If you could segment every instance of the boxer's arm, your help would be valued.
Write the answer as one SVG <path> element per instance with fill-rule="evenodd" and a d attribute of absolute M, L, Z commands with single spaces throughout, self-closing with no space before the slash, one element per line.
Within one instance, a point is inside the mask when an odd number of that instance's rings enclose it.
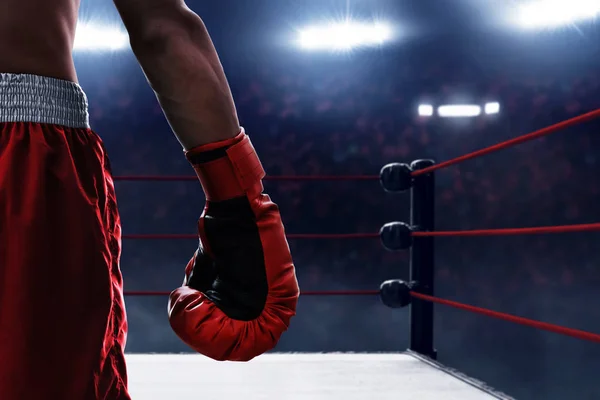
<path fill-rule="evenodd" d="M 248 360 L 273 348 L 285 330 L 295 312 L 299 292 L 292 260 L 277 206 L 262 191 L 263 169 L 249 140 L 241 131 L 231 93 L 215 48 L 201 19 L 179 0 L 114 0 L 128 30 L 132 47 L 176 135 L 186 150 L 190 150 L 187 154 L 201 181 L 207 200 L 205 211 L 199 222 L 200 248 L 188 266 L 185 285 L 171 293 L 169 304 L 169 319 L 174 332 L 196 351 L 218 360 Z"/>
<path fill-rule="evenodd" d="M 154 90 L 165 114 L 176 136 L 186 150 L 208 143 L 216 142 L 234 137 L 241 131 L 230 89 L 218 56 L 207 30 L 200 17 L 188 8 L 182 0 L 113 0 L 128 31 L 132 48 L 150 84 Z"/>

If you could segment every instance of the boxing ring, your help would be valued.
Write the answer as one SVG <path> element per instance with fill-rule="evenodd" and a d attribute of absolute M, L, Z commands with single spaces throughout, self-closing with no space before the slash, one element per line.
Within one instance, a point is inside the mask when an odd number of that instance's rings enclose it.
<path fill-rule="evenodd" d="M 600 117 L 599 109 L 537 131 L 437 164 L 430 160 L 418 160 L 408 164 L 394 163 L 383 166 L 380 175 L 350 176 L 269 176 L 265 180 L 280 181 L 353 181 L 364 180 L 379 181 L 386 192 L 411 192 L 411 217 L 409 222 L 388 222 L 378 232 L 335 234 L 287 234 L 289 240 L 314 239 L 379 239 L 388 251 L 410 251 L 410 277 L 408 281 L 393 279 L 384 282 L 375 290 L 325 291 L 302 291 L 300 296 L 380 296 L 383 304 L 392 308 L 410 307 L 410 344 L 406 352 L 383 354 L 293 354 L 275 353 L 262 356 L 248 363 L 215 362 L 199 355 L 158 355 L 128 354 L 131 397 L 141 400 L 186 396 L 259 399 L 346 399 L 397 399 L 400 393 L 415 399 L 508 399 L 512 398 L 480 382 L 437 363 L 437 354 L 434 344 L 434 304 L 453 307 L 464 311 L 600 344 L 600 334 L 579 330 L 513 315 L 437 297 L 434 288 L 434 271 L 435 238 L 448 237 L 526 235 L 600 231 L 600 223 L 501 229 L 487 229 L 452 231 L 435 231 L 435 172 L 457 164 L 533 140 Z M 196 234 L 123 234 L 123 240 L 157 240 L 198 239 Z M 197 176 L 115 176 L 115 181 L 197 181 Z M 125 296 L 169 296 L 167 291 L 126 291 Z"/>

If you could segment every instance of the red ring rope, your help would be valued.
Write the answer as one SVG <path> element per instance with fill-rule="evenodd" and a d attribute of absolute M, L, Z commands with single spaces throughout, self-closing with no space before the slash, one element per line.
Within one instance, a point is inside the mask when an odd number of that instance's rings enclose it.
<path fill-rule="evenodd" d="M 303 296 L 364 296 L 379 295 L 379 290 L 327 290 L 325 291 L 302 291 L 301 294 Z M 162 291 L 125 291 L 123 295 L 130 296 L 167 296 L 172 292 Z"/>
<path fill-rule="evenodd" d="M 568 336 L 590 341 L 600 343 L 600 335 L 593 333 L 581 330 L 564 327 L 557 325 L 508 314 L 445 299 L 435 297 L 415 292 L 411 292 L 411 296 L 421 300 L 449 306 L 471 312 L 539 329 Z M 323 291 L 305 291 L 301 292 L 301 296 L 368 296 L 379 295 L 379 290 L 325 290 Z M 126 291 L 123 295 L 130 296 L 167 296 L 171 293 L 167 291 Z"/>
<path fill-rule="evenodd" d="M 349 233 L 345 234 L 288 234 L 285 236 L 289 239 L 354 239 L 377 238 L 379 237 L 379 233 Z M 125 234 L 121 237 L 124 239 L 193 239 L 198 239 L 198 234 Z"/>
<path fill-rule="evenodd" d="M 517 235 L 540 234 L 563 233 L 600 231 L 600 223 L 592 223 L 588 224 L 583 224 L 539 227 L 515 228 L 493 229 L 470 230 L 456 231 L 444 231 L 418 232 L 412 232 L 412 236 L 417 237 L 454 237 L 477 236 L 488 236 Z"/>
<path fill-rule="evenodd" d="M 455 158 L 423 169 L 412 172 L 411 176 L 416 176 L 432 172 L 444 168 L 472 159 L 479 157 L 523 143 L 558 131 L 572 126 L 581 123 L 600 117 L 600 109 L 595 110 L 581 115 L 541 129 L 497 144 Z"/>
<path fill-rule="evenodd" d="M 541 234 L 562 233 L 585 232 L 600 231 L 600 223 L 592 223 L 588 224 L 583 224 L 541 227 L 513 228 L 472 230 L 452 231 L 412 232 L 412 237 L 454 237 L 477 236 L 491 236 Z M 348 233 L 346 234 L 290 234 L 286 235 L 288 239 L 359 239 L 380 238 L 380 233 Z M 143 239 L 147 240 L 166 239 L 198 239 L 197 234 L 123 234 L 122 239 Z"/>
<path fill-rule="evenodd" d="M 475 158 L 479 157 L 523 143 L 550 134 L 577 124 L 589 121 L 596 118 L 600 117 L 600 109 L 595 110 L 581 115 L 521 136 L 484 148 L 426 168 L 412 172 L 412 176 L 417 176 L 454 165 Z M 378 175 L 280 175 L 278 176 L 266 176 L 264 180 L 279 181 L 372 181 L 381 179 Z M 178 176 L 133 176 L 130 175 L 126 176 L 113 176 L 114 181 L 196 181 L 197 177 L 192 175 Z"/>
<path fill-rule="evenodd" d="M 372 181 L 380 179 L 378 175 L 278 175 L 276 176 L 266 176 L 263 180 L 270 181 Z M 165 176 L 153 175 L 151 176 L 114 176 L 112 180 L 119 181 L 198 181 L 197 177 L 193 175 L 175 176 Z"/>
<path fill-rule="evenodd" d="M 582 330 L 574 329 L 561 326 L 504 313 L 499 312 L 483 308 L 465 304 L 449 300 L 435 297 L 415 292 L 411 292 L 411 296 L 422 300 L 444 305 L 495 318 L 547 331 L 598 343 L 600 343 L 600 335 Z"/>

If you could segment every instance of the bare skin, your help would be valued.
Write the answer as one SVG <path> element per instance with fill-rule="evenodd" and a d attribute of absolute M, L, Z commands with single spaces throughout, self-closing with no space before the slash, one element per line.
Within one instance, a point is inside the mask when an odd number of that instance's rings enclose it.
<path fill-rule="evenodd" d="M 113 0 L 129 33 L 132 48 L 150 84 L 154 90 L 165 114 L 176 136 L 184 148 L 188 150 L 204 144 L 232 138 L 241 131 L 232 95 L 220 61 L 203 21 L 180 0 Z"/>
<path fill-rule="evenodd" d="M 184 5 L 183 0 L 114 0 L 129 33 L 132 47 L 177 137 L 186 150 L 200 145 L 230 138 L 239 133 L 240 128 L 232 96 L 222 67 L 209 35 L 201 19 Z M 72 54 L 79 4 L 79 0 L 0 0 L 0 54 L 9 56 L 0 56 L 0 72 L 11 73 L 25 73 L 52 77 L 73 81 L 77 80 Z"/>
<path fill-rule="evenodd" d="M 74 64 L 72 58 L 72 49 L 75 33 L 79 4 L 79 0 L 0 0 L 0 55 L 0 73 L 22 73 L 46 76 L 77 82 Z"/>

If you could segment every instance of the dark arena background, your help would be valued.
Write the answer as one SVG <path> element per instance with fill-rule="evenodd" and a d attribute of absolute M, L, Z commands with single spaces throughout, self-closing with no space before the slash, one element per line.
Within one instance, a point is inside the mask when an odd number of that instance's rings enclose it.
<path fill-rule="evenodd" d="M 409 279 L 409 253 L 385 251 L 376 235 L 387 221 L 409 221 L 410 198 L 407 193 L 385 193 L 376 178 L 384 164 L 430 158 L 439 163 L 600 108 L 600 29 L 595 19 L 600 12 L 598 1 L 420 0 L 196 0 L 187 2 L 203 19 L 212 35 L 230 81 L 242 125 L 250 135 L 269 176 L 293 179 L 265 181 L 266 190 L 280 207 L 288 234 L 331 234 L 289 238 L 302 291 L 376 291 L 385 279 Z M 190 168 L 133 56 L 115 10 L 105 2 L 84 0 L 77 41 L 76 59 L 80 82 L 89 97 L 92 126 L 106 142 L 116 180 L 124 233 L 122 262 L 130 330 L 127 348 L 129 353 L 191 352 L 171 331 L 167 317 L 167 297 L 161 294 L 181 285 L 184 268 L 198 244 L 193 237 L 204 200 L 200 185 L 192 179 L 155 180 L 159 177 L 194 177 Z M 470 230 L 600 223 L 600 120 L 590 120 L 537 139 L 436 171 L 436 230 Z M 600 332 L 600 235 L 592 232 L 435 238 L 435 296 L 587 332 Z M 595 343 L 436 304 L 434 329 L 439 361 L 519 399 L 599 399 L 600 346 Z M 409 347 L 409 309 L 388 309 L 377 295 L 301 295 L 297 316 L 277 347 L 278 352 L 399 352 Z M 307 176 L 355 176 L 354 180 L 299 180 L 292 177 Z M 370 234 L 352 238 L 334 236 L 349 233 Z"/>

